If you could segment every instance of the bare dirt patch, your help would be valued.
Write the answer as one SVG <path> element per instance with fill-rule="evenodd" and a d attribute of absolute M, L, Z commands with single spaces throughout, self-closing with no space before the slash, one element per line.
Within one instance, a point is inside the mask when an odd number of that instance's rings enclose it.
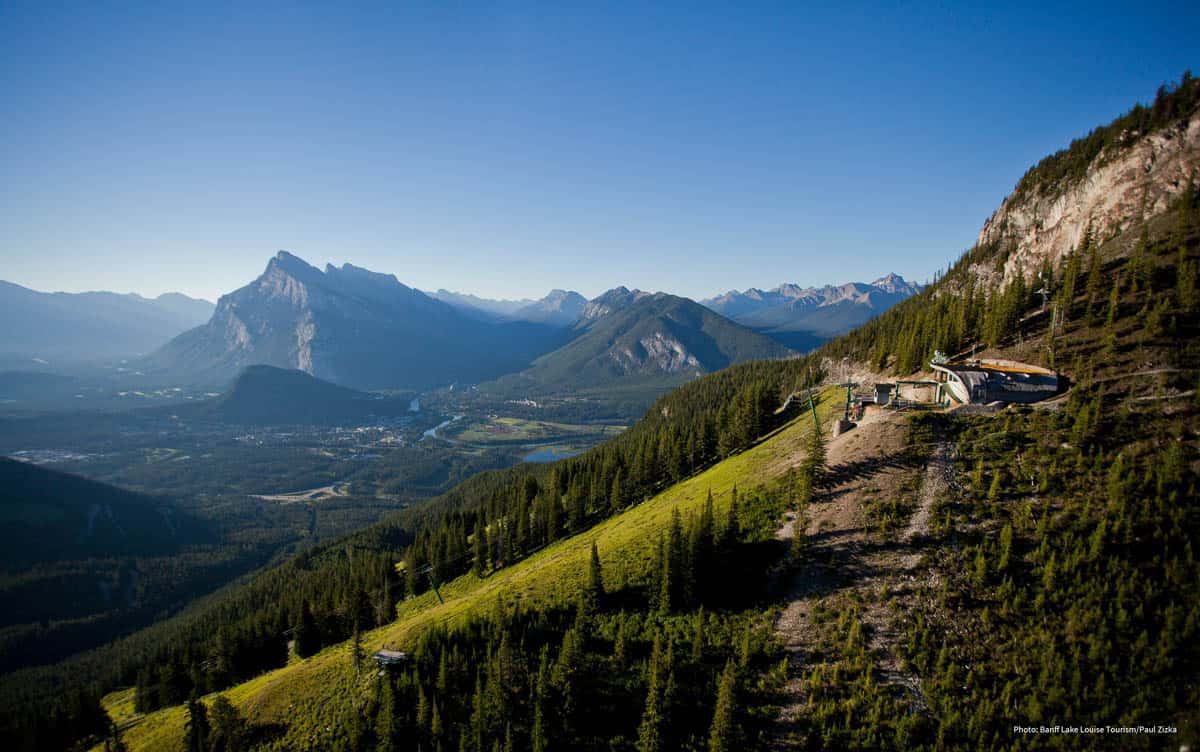
<path fill-rule="evenodd" d="M 870 409 L 856 428 L 828 442 L 829 475 L 827 484 L 808 507 L 805 528 L 809 543 L 802 562 L 794 562 L 791 572 L 780 572 L 776 584 L 783 609 L 774 626 L 776 636 L 785 648 L 789 670 L 783 706 L 772 741 L 772 749 L 791 749 L 797 740 L 798 724 L 804 713 L 803 679 L 825 652 L 813 614 L 854 600 L 870 646 L 878 660 L 881 683 L 903 689 L 917 709 L 925 704 L 917 677 L 906 671 L 896 649 L 904 634 L 899 615 L 911 605 L 921 553 L 919 547 L 929 527 L 932 511 L 953 482 L 952 445 L 936 441 L 925 460 L 915 460 L 905 449 L 907 414 Z M 872 502 L 908 494 L 913 513 L 903 528 L 885 537 L 871 528 L 865 510 Z M 775 536 L 782 541 L 791 541 L 796 520 L 791 511 Z M 798 463 L 803 456 L 790 458 Z"/>

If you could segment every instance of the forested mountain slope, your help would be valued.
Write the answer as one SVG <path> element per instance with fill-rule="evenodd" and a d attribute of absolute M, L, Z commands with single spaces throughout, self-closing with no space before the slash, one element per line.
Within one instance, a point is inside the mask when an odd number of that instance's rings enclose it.
<path fill-rule="evenodd" d="M 612 291 L 589 304 L 604 312 L 593 319 L 581 319 L 579 326 L 584 332 L 564 346 L 537 359 L 528 369 L 498 381 L 492 388 L 524 394 L 579 393 L 610 388 L 642 388 L 652 396 L 693 378 L 748 360 L 785 357 L 792 354 L 791 350 L 690 300 L 663 293 L 618 295 Z"/>
<path fill-rule="evenodd" d="M 373 416 L 398 415 L 407 412 L 409 401 L 405 396 L 383 397 L 340 386 L 314 377 L 300 370 L 258 365 L 245 368 L 226 392 L 218 398 L 197 407 L 196 413 L 200 416 L 237 425 L 270 425 L 347 423 Z"/>

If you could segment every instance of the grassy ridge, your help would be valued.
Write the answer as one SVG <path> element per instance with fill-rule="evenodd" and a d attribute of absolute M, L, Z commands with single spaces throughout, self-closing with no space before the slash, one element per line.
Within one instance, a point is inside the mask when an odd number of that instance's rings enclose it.
<path fill-rule="evenodd" d="M 497 600 L 528 605 L 571 601 L 584 583 L 592 542 L 596 542 L 604 567 L 607 588 L 648 583 L 660 534 L 668 527 L 673 509 L 678 508 L 684 516 L 699 510 L 711 489 L 718 515 L 726 512 L 733 487 L 747 488 L 782 475 L 800 457 L 813 423 L 806 411 L 753 447 L 671 487 L 652 498 L 576 536 L 559 541 L 519 563 L 482 579 L 468 574 L 442 586 L 443 604 L 430 592 L 399 604 L 397 622 L 364 635 L 363 646 L 370 652 L 385 646 L 402 649 L 412 644 L 418 634 L 433 625 L 462 623 L 468 616 L 493 610 Z M 366 678 L 360 687 L 351 670 L 350 645 L 343 643 L 233 688 L 223 693 L 255 723 L 288 727 L 277 743 L 286 749 L 320 749 L 328 746 L 332 734 L 354 710 L 354 699 L 366 690 Z M 142 716 L 133 715 L 129 691 L 111 693 L 104 701 L 109 713 L 125 728 L 123 737 L 130 750 L 171 748 L 182 738 L 186 712 L 182 705 Z M 839 408 L 836 388 L 823 393 L 819 409 L 824 420 Z M 747 524 L 754 525 L 755 509 L 744 509 Z"/>

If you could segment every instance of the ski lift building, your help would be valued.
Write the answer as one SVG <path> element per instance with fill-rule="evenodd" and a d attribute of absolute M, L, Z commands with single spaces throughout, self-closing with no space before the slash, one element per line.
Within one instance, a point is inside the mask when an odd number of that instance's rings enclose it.
<path fill-rule="evenodd" d="M 1013 361 L 992 360 L 988 361 L 978 360 L 957 362 L 939 362 L 935 359 L 930 365 L 942 386 L 941 391 L 947 402 L 963 404 L 984 404 L 994 402 L 1017 403 L 1033 403 L 1055 396 L 1060 392 L 1061 380 L 1058 374 L 1051 370 Z"/>

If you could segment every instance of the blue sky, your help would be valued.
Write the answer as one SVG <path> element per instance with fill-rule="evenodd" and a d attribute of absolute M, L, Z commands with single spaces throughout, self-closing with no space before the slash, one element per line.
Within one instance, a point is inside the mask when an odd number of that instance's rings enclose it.
<path fill-rule="evenodd" d="M 218 3 L 38 3 L 0 2 L 0 277 L 42 290 L 110 289 L 153 294 L 173 289 L 212 299 L 253 279 L 277 249 L 288 249 L 315 264 L 350 261 L 424 289 L 444 287 L 495 297 L 539 296 L 552 287 L 572 287 L 590 296 L 619 284 L 700 297 L 732 288 L 868 280 L 890 271 L 923 280 L 971 245 L 981 225 L 1031 163 L 1151 96 L 1158 85 L 1200 65 L 1200 7 L 1193 4 L 972 4 L 881 4 L 819 9 L 800 3 L 659 4 L 493 3 Z"/>

